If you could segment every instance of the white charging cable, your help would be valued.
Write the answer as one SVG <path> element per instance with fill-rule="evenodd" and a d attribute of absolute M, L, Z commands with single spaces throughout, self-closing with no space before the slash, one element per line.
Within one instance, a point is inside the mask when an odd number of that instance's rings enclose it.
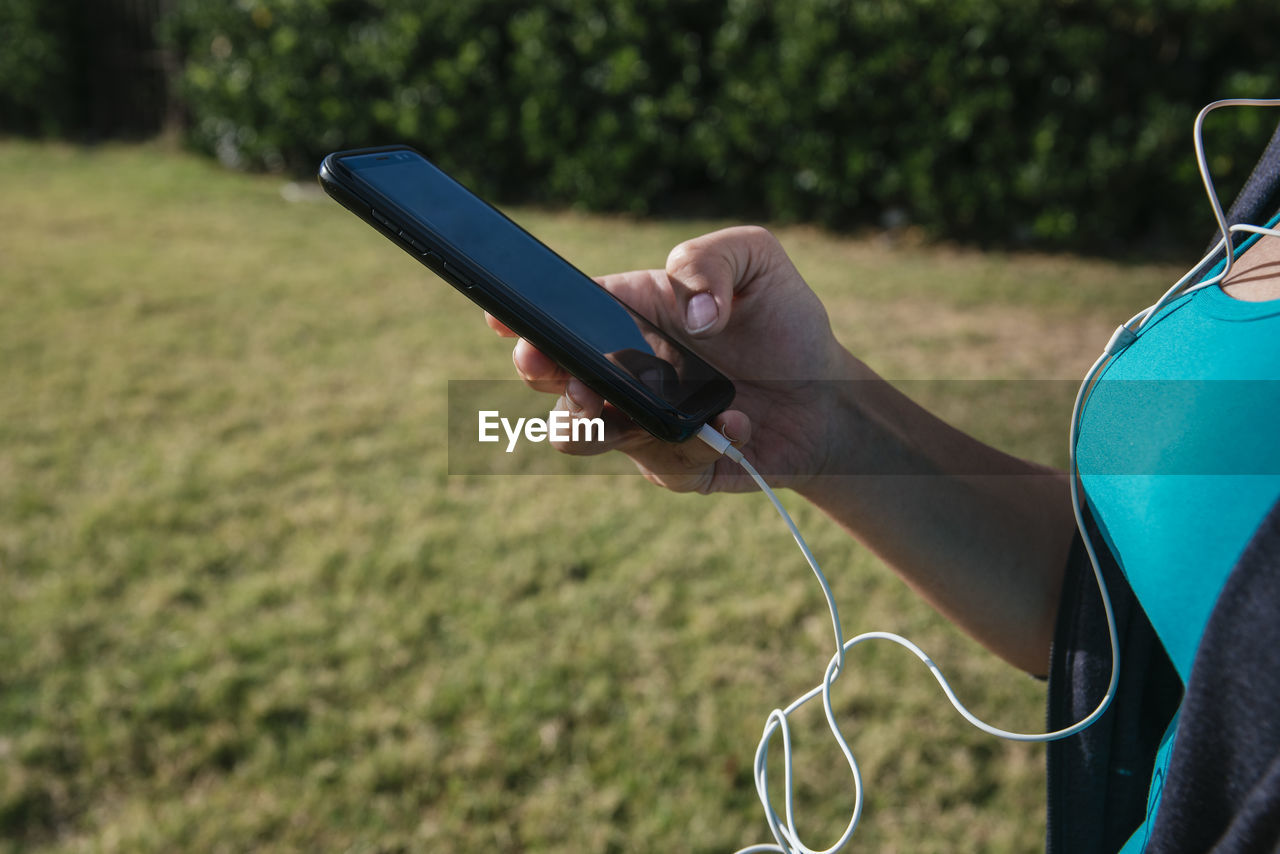
<path fill-rule="evenodd" d="M 1159 313 L 1169 302 L 1181 295 L 1219 284 L 1229 276 L 1235 259 L 1233 235 L 1239 233 L 1280 236 L 1280 231 L 1249 224 L 1228 225 L 1208 163 L 1203 140 L 1203 123 L 1211 112 L 1224 107 L 1250 106 L 1257 107 L 1280 107 L 1280 99 L 1224 99 L 1207 104 L 1196 117 L 1193 130 L 1193 142 L 1198 169 L 1219 230 L 1222 236 L 1213 249 L 1172 286 L 1156 303 L 1141 312 L 1124 325 L 1135 333 Z M 1203 272 L 1225 248 L 1225 261 L 1221 270 L 1213 276 L 1196 281 Z"/>
<path fill-rule="evenodd" d="M 1280 106 L 1280 99 L 1227 99 L 1208 104 L 1196 118 L 1193 134 L 1197 162 L 1222 238 L 1214 248 L 1156 302 L 1119 327 L 1083 379 L 1073 405 L 1069 436 L 1070 495 L 1074 515 L 1098 586 L 1108 626 L 1112 665 L 1108 687 L 1094 711 L 1073 725 L 1051 732 L 1030 734 L 1007 731 L 983 722 L 964 706 L 936 664 L 918 646 L 902 636 L 887 632 L 867 632 L 845 641 L 835 599 L 828 582 L 790 515 L 752 464 L 719 432 L 705 424 L 697 434 L 701 440 L 742 467 L 763 491 L 784 520 L 822 588 L 830 613 L 836 646 L 821 683 L 782 709 L 774 709 L 769 715 L 755 755 L 754 777 L 758 795 L 775 842 L 742 848 L 737 854 L 772 852 L 783 854 L 833 854 L 843 848 L 852 836 L 862 815 L 863 789 L 859 766 L 838 724 L 831 702 L 831 687 L 844 670 L 846 652 L 866 640 L 886 640 L 907 648 L 927 667 L 956 711 L 977 729 L 997 737 L 1020 742 L 1048 742 L 1068 737 L 1086 729 L 1103 715 L 1115 695 L 1119 674 L 1119 646 L 1113 609 L 1094 546 L 1085 523 L 1076 450 L 1083 407 L 1093 383 L 1107 363 L 1136 340 L 1139 331 L 1176 297 L 1223 281 L 1229 275 L 1234 258 L 1233 234 L 1242 233 L 1280 236 L 1280 231 L 1244 224 L 1228 225 L 1205 156 L 1202 132 L 1204 118 L 1214 110 L 1229 106 Z M 819 851 L 804 844 L 795 825 L 792 746 L 788 719 L 795 711 L 819 695 L 822 699 L 827 724 L 850 769 L 854 785 L 854 803 L 851 819 L 837 842 Z M 774 735 L 781 733 L 783 748 L 785 822 L 772 805 L 768 789 L 768 750 Z M 1219 252 L 1226 250 L 1224 268 L 1212 277 L 1197 281 Z"/>
<path fill-rule="evenodd" d="M 939 668 L 920 647 L 902 636 L 888 632 L 866 632 L 845 641 L 835 599 L 827 580 L 791 517 L 758 471 L 728 439 L 707 424 L 697 434 L 700 439 L 742 467 L 766 495 L 786 523 L 826 596 L 836 642 L 836 650 L 828 664 L 821 684 L 796 699 L 789 705 L 770 713 L 755 755 L 754 776 L 757 792 L 776 843 L 750 846 L 736 853 L 777 852 L 784 854 L 833 854 L 843 848 L 852 836 L 861 817 L 863 801 L 863 788 L 859 766 L 837 722 L 831 700 L 832 686 L 844 669 L 846 652 L 861 643 L 871 640 L 887 640 L 908 649 L 929 669 L 949 702 L 970 724 L 987 733 L 1005 739 L 1024 742 L 1043 742 L 1068 737 L 1088 727 L 1104 713 L 1114 695 L 1118 677 L 1118 644 L 1114 616 L 1094 551 L 1089 548 L 1096 579 L 1101 591 L 1110 634 L 1113 665 L 1109 688 L 1096 709 L 1084 719 L 1069 727 L 1047 733 L 1017 733 L 998 728 L 981 720 L 962 703 Z M 803 842 L 795 825 L 794 808 L 793 758 L 788 720 L 791 714 L 817 696 L 821 696 L 828 727 L 850 769 L 854 785 L 854 805 L 849 823 L 836 842 L 826 849 L 813 849 Z M 782 735 L 785 812 L 785 821 L 773 807 L 768 790 L 768 754 L 770 741 L 778 732 Z"/>

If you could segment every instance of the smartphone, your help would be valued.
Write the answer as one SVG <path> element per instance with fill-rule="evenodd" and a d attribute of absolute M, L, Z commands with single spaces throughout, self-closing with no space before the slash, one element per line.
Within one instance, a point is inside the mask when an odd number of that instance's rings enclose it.
<path fill-rule="evenodd" d="M 682 343 L 678 342 L 409 146 L 392 146 L 335 152 L 325 157 L 318 172 L 319 184 L 331 196 L 583 382 L 657 438 L 673 442 L 682 441 L 731 403 L 735 390 L 730 380 Z"/>

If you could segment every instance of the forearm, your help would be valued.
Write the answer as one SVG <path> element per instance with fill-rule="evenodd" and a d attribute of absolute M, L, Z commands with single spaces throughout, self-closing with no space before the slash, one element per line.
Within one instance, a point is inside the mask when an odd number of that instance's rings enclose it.
<path fill-rule="evenodd" d="M 1043 466 L 1013 458 L 945 424 L 850 357 L 846 374 L 856 381 L 831 385 L 829 452 L 820 475 L 796 482 L 795 488 L 889 564 L 928 601 L 990 649 L 1030 673 L 1044 674 L 1057 610 L 1062 572 L 1074 528 L 1066 476 Z"/>

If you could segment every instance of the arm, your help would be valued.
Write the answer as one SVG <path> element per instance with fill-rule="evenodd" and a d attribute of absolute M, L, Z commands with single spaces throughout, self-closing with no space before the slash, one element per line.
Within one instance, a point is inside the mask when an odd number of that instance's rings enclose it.
<path fill-rule="evenodd" d="M 918 593 L 982 644 L 1020 668 L 1037 675 L 1046 674 L 1066 557 L 1075 531 L 1066 475 L 1004 454 L 947 425 L 911 401 L 849 355 L 849 374 L 865 381 L 837 384 L 829 422 L 843 440 L 833 445 L 839 455 L 826 470 L 867 474 L 819 475 L 794 488 L 814 503 L 886 562 Z"/>
<path fill-rule="evenodd" d="M 1065 475 L 1006 455 L 946 425 L 884 382 L 836 341 L 825 311 L 771 234 L 759 228 L 734 228 L 697 238 L 674 249 L 665 269 L 606 277 L 601 283 L 664 327 L 693 337 L 700 352 L 732 377 L 739 391 L 732 408 L 714 422 L 776 486 L 788 486 L 816 505 L 882 558 L 933 605 L 993 651 L 1028 672 L 1046 671 L 1063 567 L 1074 528 Z M 696 441 L 671 446 L 610 415 L 602 400 L 522 340 L 513 355 L 518 372 L 536 389 L 562 394 L 561 406 L 588 416 L 604 415 L 610 424 L 606 446 L 625 451 L 651 481 L 678 491 L 741 491 L 754 487 L 733 463 Z M 600 452 L 597 445 L 561 448 L 570 453 Z M 510 333 L 490 318 L 490 325 L 503 334 Z"/>

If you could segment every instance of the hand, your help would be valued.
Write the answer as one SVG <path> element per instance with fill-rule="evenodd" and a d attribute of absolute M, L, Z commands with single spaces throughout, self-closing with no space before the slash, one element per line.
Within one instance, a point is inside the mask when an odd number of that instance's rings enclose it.
<path fill-rule="evenodd" d="M 680 244 L 670 254 L 665 269 L 622 273 L 597 279 L 603 286 L 670 333 L 693 341 L 693 349 L 732 378 L 738 391 L 731 408 L 712 421 L 774 484 L 795 486 L 821 471 L 835 441 L 833 380 L 853 377 L 853 359 L 836 341 L 821 302 L 803 280 L 774 236 L 760 227 L 738 227 L 715 232 Z M 523 339 L 517 342 L 512 358 L 519 373 L 531 388 L 562 395 L 558 406 L 576 415 L 606 418 L 606 442 L 558 445 L 566 453 L 591 454 L 614 448 L 627 453 L 649 480 L 676 491 L 739 491 L 754 488 L 739 468 L 696 439 L 673 445 L 656 439 L 611 408 L 596 394 Z M 501 335 L 515 335 L 489 315 L 487 323 Z"/>
<path fill-rule="evenodd" d="M 693 349 L 729 375 L 738 391 L 733 405 L 713 421 L 774 485 L 792 487 L 870 548 L 933 604 L 990 649 L 1029 672 L 1043 674 L 1053 633 L 1066 557 L 1075 530 L 1065 476 L 1036 464 L 1012 458 L 944 423 L 879 378 L 835 341 L 825 310 L 771 234 L 760 228 L 732 228 L 696 238 L 673 249 L 665 269 L 606 276 L 600 283 L 668 331 L 692 340 Z M 606 442 L 562 446 L 567 453 L 596 453 L 614 447 L 629 455 L 648 479 L 677 491 L 744 491 L 755 487 L 736 465 L 695 438 L 677 445 L 653 439 L 522 339 L 515 347 L 514 365 L 530 387 L 562 395 L 561 408 L 606 420 Z M 490 317 L 489 324 L 502 335 L 513 334 Z"/>

